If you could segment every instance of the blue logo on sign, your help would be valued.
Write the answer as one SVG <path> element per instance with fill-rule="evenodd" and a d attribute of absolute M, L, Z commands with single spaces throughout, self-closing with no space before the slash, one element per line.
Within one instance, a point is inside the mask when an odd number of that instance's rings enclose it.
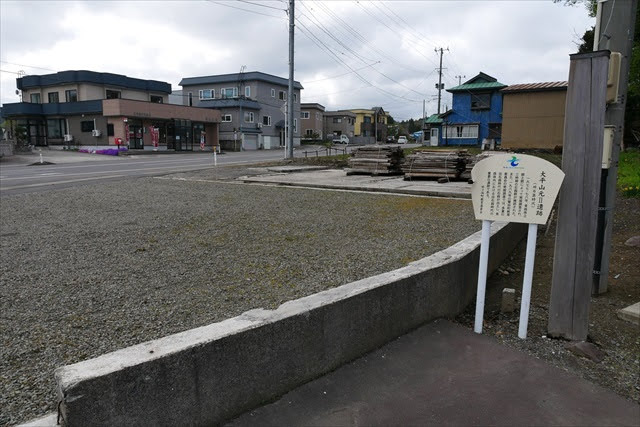
<path fill-rule="evenodd" d="M 512 156 L 511 160 L 509 160 L 510 166 L 513 167 L 517 167 L 519 164 L 520 158 L 519 160 L 516 156 Z"/>

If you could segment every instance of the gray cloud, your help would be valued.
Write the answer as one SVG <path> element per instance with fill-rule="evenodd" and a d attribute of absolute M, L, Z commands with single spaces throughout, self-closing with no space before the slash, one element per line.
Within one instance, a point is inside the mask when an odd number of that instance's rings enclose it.
<path fill-rule="evenodd" d="M 458 84 L 458 74 L 470 78 L 482 70 L 506 84 L 567 79 L 568 55 L 575 50 L 575 34 L 594 24 L 584 9 L 539 1 L 524 2 L 452 1 L 321 2 L 308 0 L 296 2 L 296 77 L 305 87 L 303 102 L 320 102 L 329 109 L 382 106 L 397 118 L 419 117 L 422 113 L 422 99 L 427 100 L 427 113 L 434 113 L 438 57 L 434 47 L 450 48 L 445 54 L 443 81 L 448 88 Z M 15 102 L 15 74 L 20 68 L 31 74 L 47 73 L 42 69 L 14 66 L 7 62 L 54 69 L 88 69 L 126 74 L 135 77 L 169 81 L 175 88 L 182 77 L 238 72 L 243 64 L 249 72 L 255 70 L 288 77 L 288 21 L 284 10 L 286 1 L 254 1 L 262 6 L 236 1 L 143 2 L 130 1 L 28 2 L 3 0 L 0 4 L 0 37 L 2 102 Z M 444 103 L 450 104 L 450 94 L 444 93 Z M 338 78 L 313 81 L 341 74 Z"/>

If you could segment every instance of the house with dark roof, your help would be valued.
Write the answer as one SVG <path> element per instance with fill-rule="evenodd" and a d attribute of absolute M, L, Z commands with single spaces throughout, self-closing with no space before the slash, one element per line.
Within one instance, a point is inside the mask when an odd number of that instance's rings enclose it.
<path fill-rule="evenodd" d="M 500 90 L 507 86 L 497 81 L 497 79 L 480 71 L 478 75 L 458 86 L 446 90 L 453 94 L 452 108 L 444 113 L 430 117 L 425 121 L 430 137 L 430 145 L 435 145 L 433 141 L 438 141 L 437 146 L 480 145 L 484 139 L 493 139 L 496 143 L 500 143 L 502 119 L 502 95 Z"/>
<path fill-rule="evenodd" d="M 223 149 L 230 150 L 243 150 L 270 149 L 284 147 L 286 138 L 285 119 L 285 107 L 288 97 L 288 79 L 260 72 L 253 71 L 228 74 L 183 78 L 180 83 L 182 90 L 182 101 L 184 105 L 220 110 L 222 119 L 220 130 L 220 142 Z M 293 104 L 294 114 L 293 130 L 294 136 L 294 146 L 300 145 L 302 129 L 300 125 L 301 109 L 300 103 L 302 86 L 297 80 L 294 84 Z"/>
<path fill-rule="evenodd" d="M 3 104 L 2 117 L 10 120 L 12 124 L 24 129 L 28 144 L 36 146 L 60 145 L 91 146 L 126 145 L 131 149 L 192 150 L 203 145 L 210 150 L 218 144 L 218 125 L 221 117 L 217 111 L 167 104 L 172 85 L 166 82 L 133 78 L 124 75 L 83 70 L 70 70 L 44 75 L 28 75 L 17 79 L 17 87 L 21 94 L 22 102 Z"/>
<path fill-rule="evenodd" d="M 303 140 L 313 141 L 314 140 L 323 140 L 323 118 L 325 107 L 318 103 L 302 103 L 300 116 L 302 136 Z"/>
<path fill-rule="evenodd" d="M 502 147 L 512 149 L 553 149 L 563 146 L 565 107 L 568 83 L 564 81 L 518 84 L 508 86 L 501 90 L 503 102 Z"/>

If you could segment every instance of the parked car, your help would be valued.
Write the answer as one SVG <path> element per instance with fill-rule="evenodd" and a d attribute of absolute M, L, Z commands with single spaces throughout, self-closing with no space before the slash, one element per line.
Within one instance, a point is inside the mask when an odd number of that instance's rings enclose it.
<path fill-rule="evenodd" d="M 386 140 L 387 143 L 395 143 L 395 137 L 393 136 L 388 136 Z"/>
<path fill-rule="evenodd" d="M 399 136 L 398 139 L 397 143 L 400 144 L 406 144 L 408 141 L 406 136 Z"/>
<path fill-rule="evenodd" d="M 349 144 L 349 138 L 345 135 L 339 135 L 341 136 L 337 136 L 331 141 L 335 144 Z"/>

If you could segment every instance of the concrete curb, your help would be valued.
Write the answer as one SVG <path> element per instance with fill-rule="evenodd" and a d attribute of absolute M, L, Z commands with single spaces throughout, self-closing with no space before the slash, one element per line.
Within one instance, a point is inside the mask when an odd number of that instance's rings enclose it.
<path fill-rule="evenodd" d="M 256 309 L 230 319 L 127 348 L 89 360 L 57 369 L 55 373 L 64 423 L 71 426 L 116 425 L 213 425 L 221 423 L 275 398 L 304 383 L 336 368 L 435 318 L 456 315 L 474 298 L 477 279 L 480 236 L 478 232 L 449 248 L 402 268 L 285 303 L 275 310 Z M 493 224 L 489 271 L 494 270 L 526 233 L 523 224 Z"/>
<path fill-rule="evenodd" d="M 420 196 L 427 196 L 466 199 L 471 200 L 471 194 L 438 190 L 440 191 L 418 188 L 420 189 L 385 188 L 372 185 L 316 184 L 311 183 L 281 182 L 275 182 L 265 181 L 258 178 L 245 176 L 237 179 L 248 184 L 257 184 L 279 186 L 284 186 L 304 188 L 309 188 L 333 190 L 340 190 L 383 193 L 390 194 L 398 194 Z M 264 178 L 264 175 L 259 176 Z"/>

